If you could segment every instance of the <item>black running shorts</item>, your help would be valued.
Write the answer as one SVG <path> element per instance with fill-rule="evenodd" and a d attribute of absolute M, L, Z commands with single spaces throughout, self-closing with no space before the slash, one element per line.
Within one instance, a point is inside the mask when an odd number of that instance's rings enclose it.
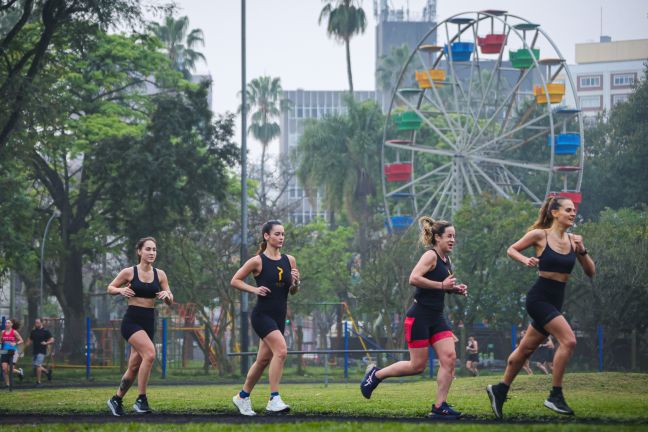
<path fill-rule="evenodd" d="M 548 337 L 549 333 L 544 328 L 545 325 L 558 316 L 562 315 L 561 310 L 563 303 L 566 283 L 544 278 L 540 276 L 527 295 L 526 300 L 526 309 L 529 315 L 532 319 L 531 325 L 542 334 Z"/>
<path fill-rule="evenodd" d="M 11 363 L 13 359 L 14 351 L 9 351 L 8 353 L 0 355 L 0 363 L 7 363 L 7 364 Z"/>
<path fill-rule="evenodd" d="M 155 328 L 155 308 L 150 308 L 135 306 L 128 306 L 127 310 L 123 318 L 121 325 L 121 334 L 127 342 L 133 334 L 143 329 L 152 341 L 154 340 Z"/>

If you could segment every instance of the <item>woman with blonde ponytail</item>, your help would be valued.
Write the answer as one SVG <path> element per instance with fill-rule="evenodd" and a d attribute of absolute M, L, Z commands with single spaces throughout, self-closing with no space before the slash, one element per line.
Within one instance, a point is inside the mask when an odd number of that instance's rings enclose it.
<path fill-rule="evenodd" d="M 272 220 L 265 223 L 262 228 L 262 240 L 256 255 L 248 260 L 233 276 L 230 284 L 236 289 L 257 295 L 257 302 L 250 317 L 252 326 L 260 339 L 258 354 L 255 362 L 249 370 L 242 390 L 231 399 L 241 415 L 248 416 L 256 416 L 251 404 L 250 394 L 266 368 L 269 367 L 270 398 L 266 406 L 266 414 L 287 413 L 291 408 L 282 401 L 279 391 L 279 386 L 287 353 L 287 346 L 283 333 L 285 328 L 288 294 L 295 294 L 300 286 L 299 274 L 294 256 L 281 253 L 285 236 L 283 224 L 277 220 Z M 255 277 L 256 287 L 246 283 L 245 279 L 251 274 Z"/>
<path fill-rule="evenodd" d="M 543 405 L 559 414 L 574 415 L 574 411 L 567 405 L 562 392 L 562 382 L 566 366 L 573 353 L 576 343 L 576 338 L 573 331 L 561 312 L 566 284 L 577 260 L 587 276 L 593 277 L 595 273 L 595 265 L 584 246 L 582 236 L 566 232 L 575 225 L 576 209 L 573 202 L 565 197 L 549 197 L 540 209 L 537 219 L 524 236 L 508 248 L 507 253 L 514 260 L 530 268 L 538 267 L 538 279 L 527 294 L 526 309 L 531 319 L 531 323 L 518 346 L 509 357 L 503 380 L 499 384 L 487 386 L 487 391 L 494 414 L 499 418 L 503 417 L 502 409 L 510 386 L 520 370 L 536 350 L 550 335 L 556 338 L 560 345 L 555 353 L 553 361 L 554 365 L 552 378 L 553 387 Z M 530 258 L 521 253 L 532 246 L 535 250 L 535 255 Z"/>
<path fill-rule="evenodd" d="M 434 419 L 458 419 L 463 415 L 452 409 L 447 403 L 447 396 L 453 379 L 456 359 L 455 344 L 452 331 L 444 313 L 445 293 L 467 295 L 467 286 L 456 282 L 449 255 L 455 245 L 455 230 L 452 224 L 446 221 L 435 221 L 431 217 L 425 216 L 418 219 L 421 231 L 420 240 L 426 250 L 410 274 L 409 283 L 415 287 L 414 302 L 407 312 L 404 327 L 411 360 L 397 362 L 381 370 L 371 364 L 360 386 L 363 396 L 368 399 L 381 381 L 389 377 L 416 375 L 424 371 L 428 362 L 429 345 L 434 348 L 439 362 L 436 399 L 427 417 Z"/>

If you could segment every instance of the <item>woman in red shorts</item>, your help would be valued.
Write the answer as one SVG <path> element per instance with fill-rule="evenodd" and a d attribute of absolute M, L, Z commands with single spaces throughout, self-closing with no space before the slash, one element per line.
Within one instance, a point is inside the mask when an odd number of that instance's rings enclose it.
<path fill-rule="evenodd" d="M 452 409 L 447 403 L 447 397 L 454 373 L 456 358 L 455 345 L 452 332 L 444 313 L 444 305 L 445 293 L 467 295 L 467 286 L 456 282 L 449 256 L 455 243 L 455 229 L 451 223 L 443 220 L 436 221 L 424 215 L 419 221 L 421 229 L 420 241 L 428 249 L 421 257 L 411 273 L 409 281 L 416 289 L 414 296 L 414 303 L 407 312 L 405 322 L 405 333 L 411 360 L 398 362 L 382 369 L 371 367 L 361 384 L 361 391 L 364 397 L 369 399 L 373 391 L 384 378 L 415 375 L 424 371 L 428 362 L 428 347 L 433 346 L 440 364 L 437 375 L 437 391 L 436 398 L 428 417 L 443 419 L 458 419 L 462 414 Z"/>

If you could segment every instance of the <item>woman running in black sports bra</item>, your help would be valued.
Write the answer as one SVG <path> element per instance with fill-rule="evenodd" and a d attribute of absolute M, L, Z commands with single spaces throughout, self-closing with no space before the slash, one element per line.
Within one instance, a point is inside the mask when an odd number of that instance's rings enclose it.
<path fill-rule="evenodd" d="M 566 366 L 573 353 L 576 343 L 576 338 L 569 324 L 561 313 L 564 296 L 565 287 L 576 261 L 580 263 L 586 275 L 593 278 L 595 271 L 595 264 L 588 254 L 583 242 L 582 236 L 565 232 L 573 226 L 576 210 L 573 201 L 564 197 L 549 197 L 540 210 L 538 218 L 529 231 L 519 240 L 508 248 L 507 252 L 510 257 L 526 266 L 539 268 L 539 277 L 527 295 L 526 308 L 532 320 L 521 342 L 509 357 L 502 383 L 495 385 L 488 385 L 487 390 L 493 411 L 498 418 L 503 418 L 502 409 L 510 386 L 524 364 L 538 347 L 551 335 L 557 339 L 560 345 L 554 356 L 553 381 L 553 388 L 544 404 L 548 408 L 560 414 L 573 415 L 573 411 L 565 402 L 562 392 L 562 382 Z M 520 253 L 531 246 L 535 248 L 536 256 L 528 257 Z"/>
<path fill-rule="evenodd" d="M 128 299 L 128 307 L 121 324 L 121 331 L 123 338 L 132 346 L 127 369 L 123 376 L 117 392 L 107 403 L 113 415 L 120 416 L 125 414 L 122 403 L 122 399 L 137 376 L 139 395 L 133 407 L 134 411 L 140 413 L 146 413 L 151 412 L 146 395 L 148 381 L 155 357 L 155 347 L 153 342 L 155 329 L 155 299 L 163 300 L 167 305 L 173 304 L 173 296 L 169 288 L 167 276 L 163 270 L 152 267 L 157 255 L 157 243 L 153 237 L 145 237 L 138 241 L 136 248 L 139 259 L 139 265 L 123 269 L 109 285 L 107 290 L 109 295 L 121 295 Z"/>

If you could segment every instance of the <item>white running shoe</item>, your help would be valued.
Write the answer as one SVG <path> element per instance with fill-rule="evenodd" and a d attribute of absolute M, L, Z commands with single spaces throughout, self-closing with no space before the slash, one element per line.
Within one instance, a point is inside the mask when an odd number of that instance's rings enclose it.
<path fill-rule="evenodd" d="M 278 395 L 269 400 L 266 407 L 266 413 L 271 414 L 282 413 L 286 413 L 290 411 L 290 406 L 284 403 L 280 396 Z"/>
<path fill-rule="evenodd" d="M 232 399 L 233 404 L 236 406 L 240 414 L 246 416 L 256 416 L 257 414 L 253 410 L 251 405 L 251 401 L 249 397 L 241 398 L 237 393 Z"/>

